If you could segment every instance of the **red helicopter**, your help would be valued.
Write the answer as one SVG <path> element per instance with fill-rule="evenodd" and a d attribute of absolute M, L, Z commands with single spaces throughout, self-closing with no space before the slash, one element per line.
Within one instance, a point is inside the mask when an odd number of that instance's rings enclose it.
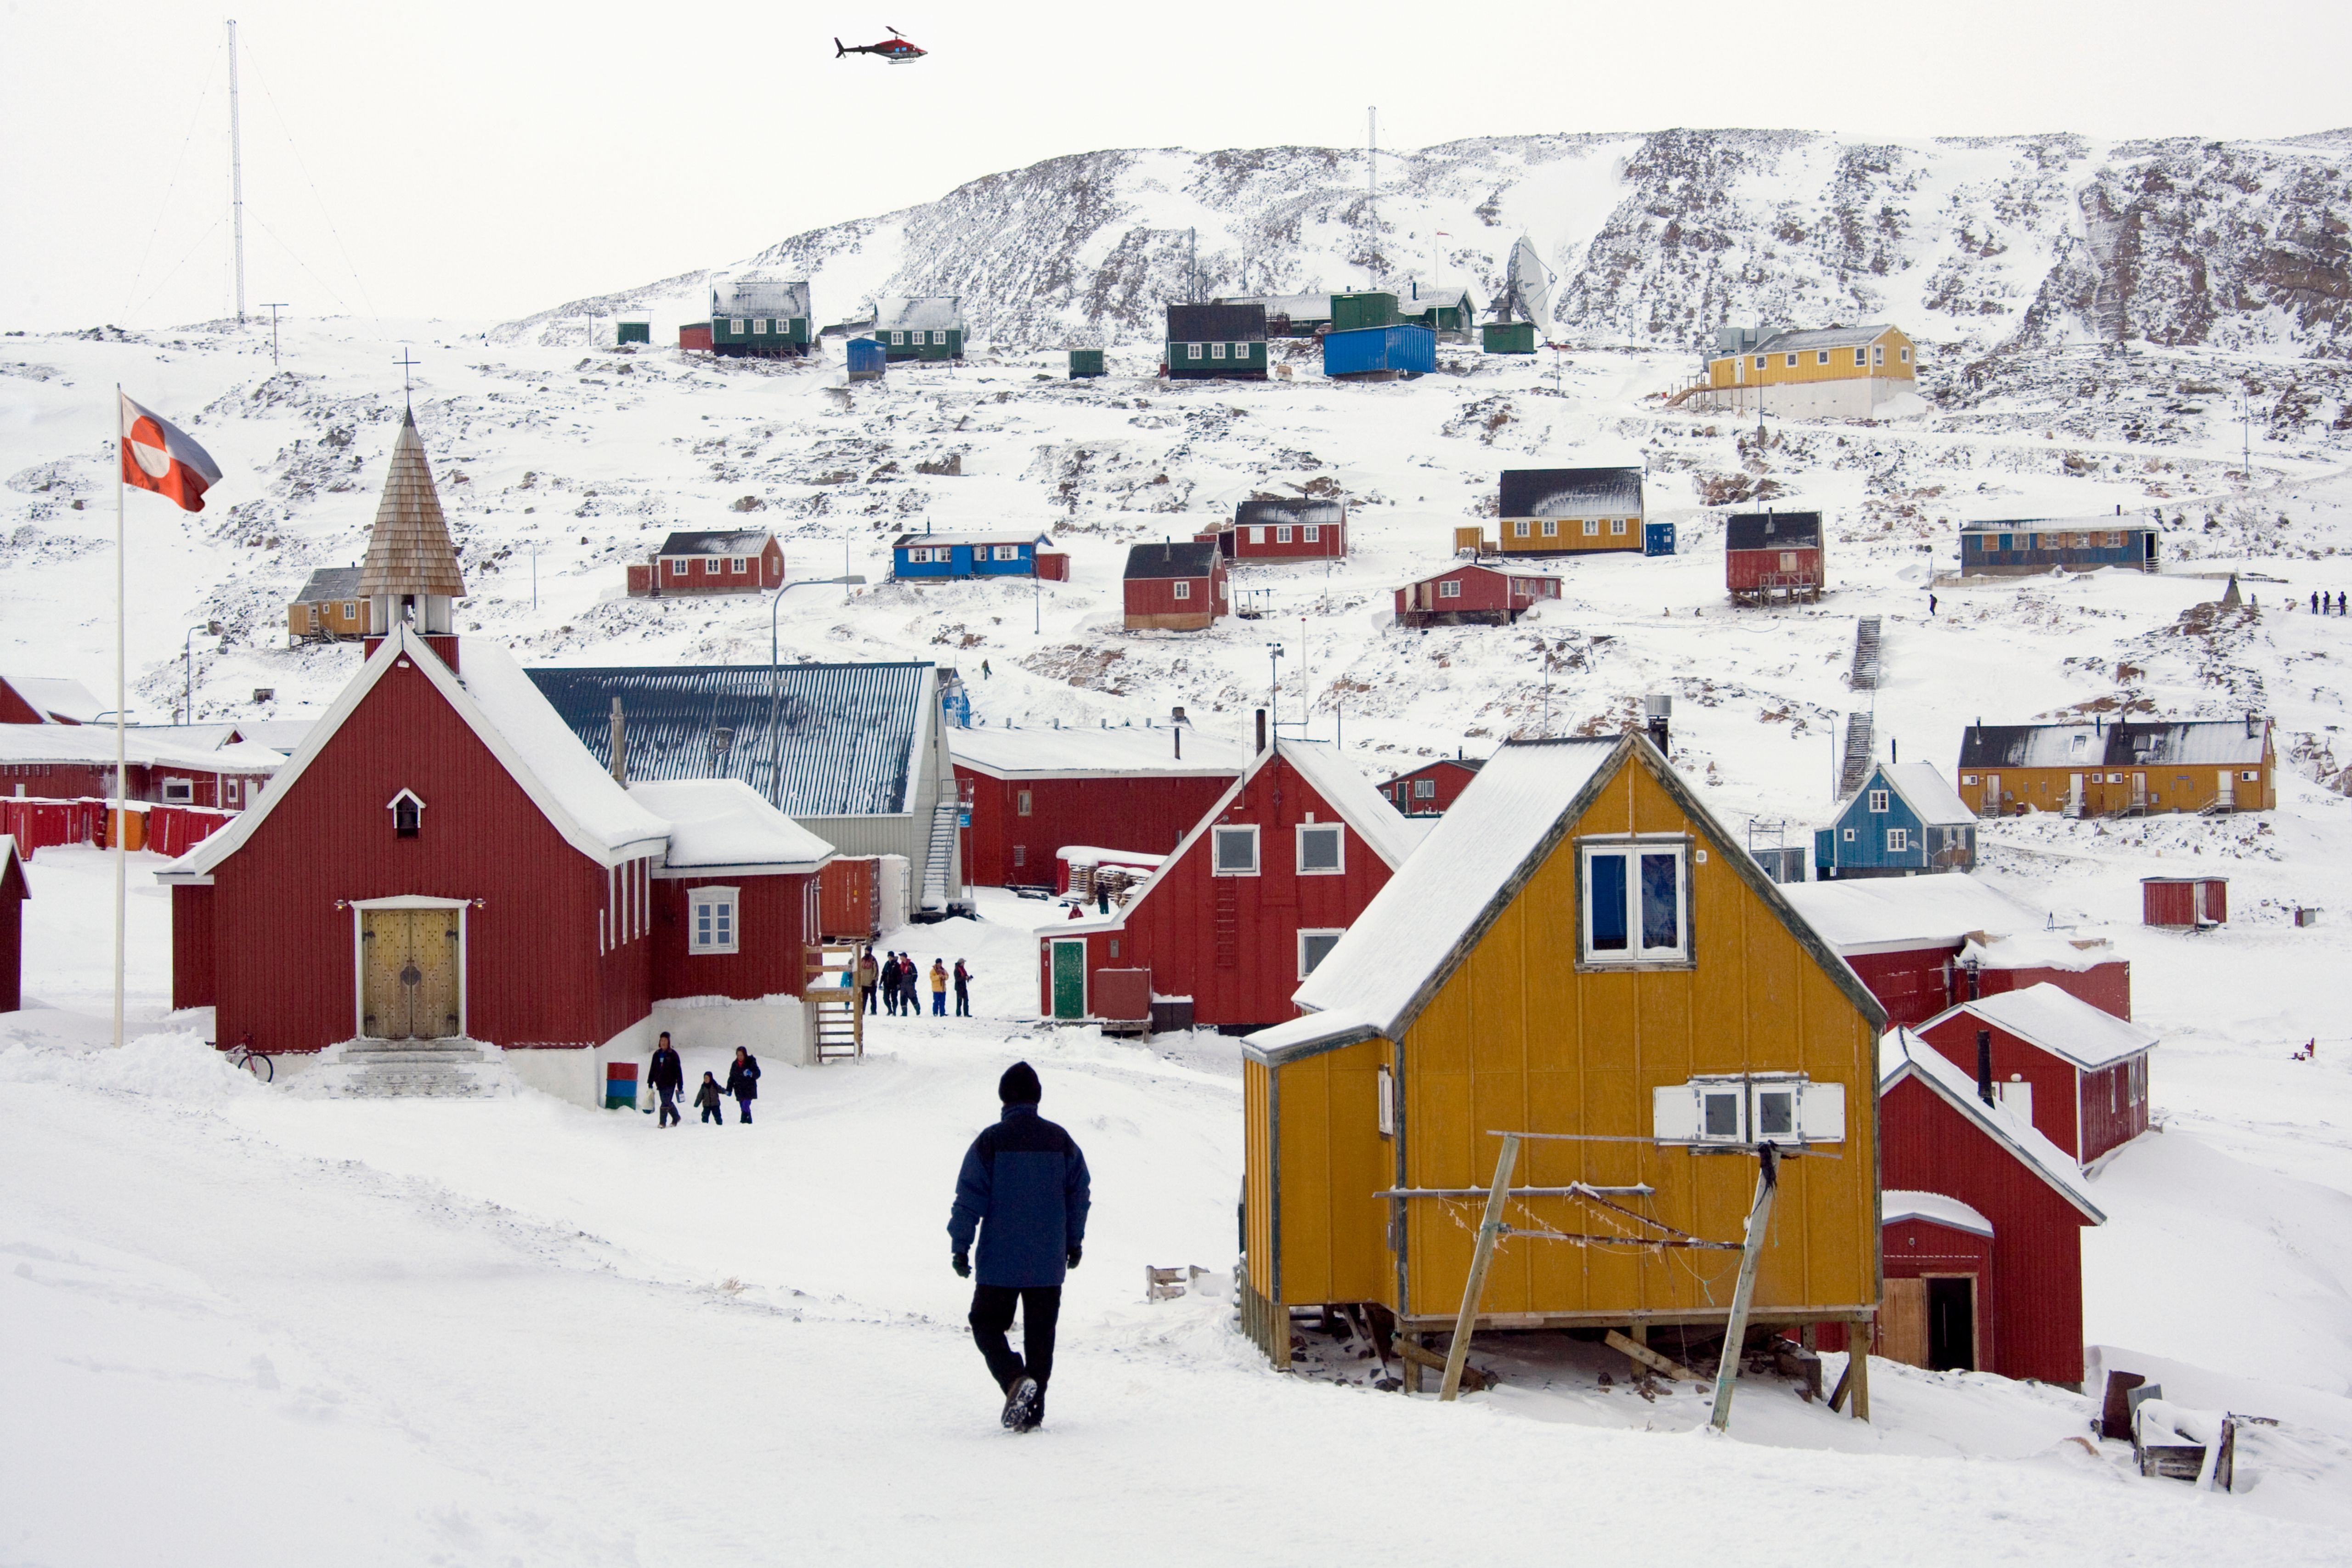
<path fill-rule="evenodd" d="M 923 57 L 927 52 L 908 40 L 894 27 L 889 27 L 890 39 L 867 46 L 845 46 L 835 37 L 836 58 L 850 53 L 867 53 L 883 57 L 888 64 L 906 63 Z"/>

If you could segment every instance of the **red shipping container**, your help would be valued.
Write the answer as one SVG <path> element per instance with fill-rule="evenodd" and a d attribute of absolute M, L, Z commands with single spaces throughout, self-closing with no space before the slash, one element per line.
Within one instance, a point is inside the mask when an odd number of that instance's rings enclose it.
<path fill-rule="evenodd" d="M 2227 879 L 2219 877 L 2194 878 L 2143 878 L 2143 923 L 2149 926 L 2191 929 L 2227 922 Z"/>
<path fill-rule="evenodd" d="M 1038 551 L 1034 555 L 1035 575 L 1045 580 L 1067 581 L 1069 574 L 1069 556 L 1065 552 Z"/>
<path fill-rule="evenodd" d="M 826 940 L 870 941 L 879 933 L 879 863 L 877 858 L 838 858 L 827 863 L 819 873 L 821 932 Z"/>
<path fill-rule="evenodd" d="M 709 322 L 680 325 L 678 345 L 682 351 L 710 352 L 713 346 L 711 329 Z"/>
<path fill-rule="evenodd" d="M 1147 1022 L 1151 1016 L 1151 972 L 1147 969 L 1097 969 L 1091 978 L 1090 999 L 1094 1015 L 1102 1020 L 1120 1022 Z"/>

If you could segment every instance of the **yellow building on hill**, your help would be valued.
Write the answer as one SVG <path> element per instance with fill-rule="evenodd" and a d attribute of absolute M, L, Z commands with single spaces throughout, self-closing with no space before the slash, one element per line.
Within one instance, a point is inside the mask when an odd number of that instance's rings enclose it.
<path fill-rule="evenodd" d="M 1916 392 L 1916 350 L 1911 340 L 1894 325 L 1871 324 L 1803 331 L 1726 328 L 1719 333 L 1717 352 L 1708 359 L 1706 386 L 1689 400 L 1696 407 L 1798 418 L 1873 417 L 1894 398 Z"/>

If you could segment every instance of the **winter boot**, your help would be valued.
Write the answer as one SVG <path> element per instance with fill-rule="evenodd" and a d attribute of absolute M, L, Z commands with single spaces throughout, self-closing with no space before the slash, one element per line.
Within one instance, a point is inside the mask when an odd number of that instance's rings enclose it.
<path fill-rule="evenodd" d="M 1023 1432 L 1034 1431 L 1042 1426 L 1045 1408 L 1045 1386 L 1039 1384 L 1024 1422 L 1015 1429 Z"/>
<path fill-rule="evenodd" d="M 1039 1385 L 1034 1379 L 1024 1375 L 1015 1379 L 1008 1392 L 1002 1415 L 1002 1424 L 1008 1431 L 1021 1432 L 1031 1430 L 1035 1426 L 1041 1394 Z"/>

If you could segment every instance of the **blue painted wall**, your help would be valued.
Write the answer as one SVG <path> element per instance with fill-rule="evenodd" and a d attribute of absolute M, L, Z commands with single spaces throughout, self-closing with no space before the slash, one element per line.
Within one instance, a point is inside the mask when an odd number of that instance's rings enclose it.
<path fill-rule="evenodd" d="M 950 579 L 996 575 L 1026 577 L 1033 574 L 1037 544 L 1034 541 L 1018 543 L 1016 560 L 995 561 L 992 546 L 950 545 L 952 558 L 947 562 L 912 562 L 908 559 L 910 549 L 936 549 L 919 541 L 894 547 L 893 577 L 904 579 Z M 992 557 L 975 560 L 975 556 Z"/>
<path fill-rule="evenodd" d="M 1879 769 L 1874 767 L 1869 778 L 1828 828 L 1816 831 L 1814 853 L 1817 878 L 1825 879 L 1843 875 L 1868 876 L 1972 868 L 1975 857 L 1975 826 L 1961 826 L 1962 838 L 1957 858 L 1939 855 L 1941 829 L 1927 828 Z M 1900 851 L 1887 848 L 1889 829 L 1900 829 L 1906 832 L 1906 847 Z M 1874 795 L 1884 793 L 1885 810 L 1871 810 Z"/>

